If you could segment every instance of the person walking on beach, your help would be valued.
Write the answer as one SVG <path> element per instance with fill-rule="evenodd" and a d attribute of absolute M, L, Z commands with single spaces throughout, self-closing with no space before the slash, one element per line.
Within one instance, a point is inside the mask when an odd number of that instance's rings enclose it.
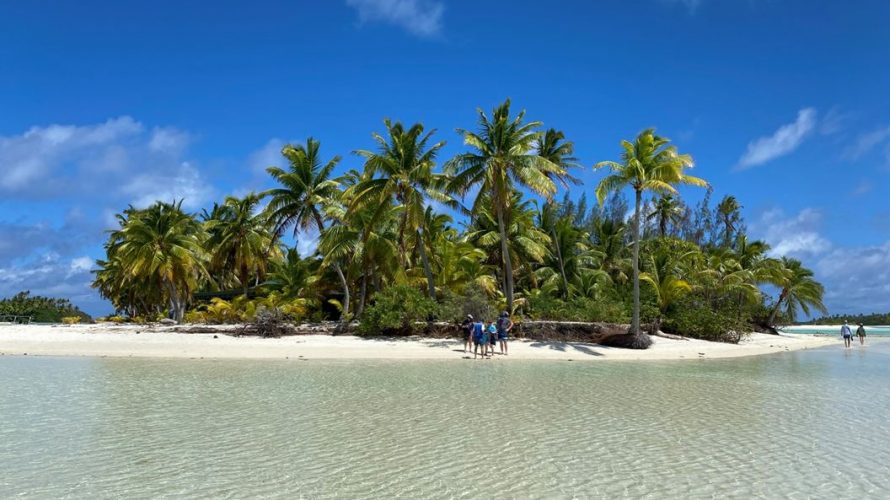
<path fill-rule="evenodd" d="M 497 321 L 497 336 L 500 346 L 501 355 L 507 355 L 507 342 L 508 332 L 513 328 L 514 324 L 510 318 L 508 313 L 505 311 L 500 314 L 500 316 Z"/>
<path fill-rule="evenodd" d="M 461 328 L 462 334 L 464 338 L 464 351 L 466 354 L 471 347 L 473 342 L 473 316 L 469 313 L 461 324 Z"/>
<path fill-rule="evenodd" d="M 850 348 L 852 340 L 852 332 L 849 326 L 845 320 L 843 327 L 842 325 L 841 329 L 841 333 L 844 340 L 845 348 Z"/>
<path fill-rule="evenodd" d="M 865 327 L 864 329 L 863 323 L 860 322 L 857 329 L 856 333 L 860 341 L 860 345 L 864 345 L 866 334 Z"/>
<path fill-rule="evenodd" d="M 476 359 L 478 351 L 482 350 L 481 351 L 482 357 L 485 358 L 485 353 L 483 341 L 484 339 L 484 329 L 483 325 L 481 321 L 477 321 L 472 324 L 473 330 L 473 345 L 474 359 Z"/>

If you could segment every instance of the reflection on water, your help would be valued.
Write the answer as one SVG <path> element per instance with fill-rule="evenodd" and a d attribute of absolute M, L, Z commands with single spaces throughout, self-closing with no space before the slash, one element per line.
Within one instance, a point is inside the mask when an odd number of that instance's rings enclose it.
<path fill-rule="evenodd" d="M 279 497 L 404 497 L 473 498 L 634 496 L 639 497 L 885 497 L 890 491 L 888 425 L 885 416 L 890 400 L 890 343 L 844 351 L 838 348 L 735 360 L 663 363 L 294 361 L 288 362 L 102 359 L 0 358 L 0 497 L 138 497 L 183 496 L 204 498 Z"/>

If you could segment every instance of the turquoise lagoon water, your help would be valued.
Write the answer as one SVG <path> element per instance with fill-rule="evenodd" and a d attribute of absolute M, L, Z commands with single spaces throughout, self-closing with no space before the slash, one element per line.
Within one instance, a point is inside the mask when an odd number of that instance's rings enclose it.
<path fill-rule="evenodd" d="M 742 359 L 648 363 L 612 362 L 451 361 L 429 362 L 237 361 L 0 357 L 0 498 L 393 498 L 890 498 L 890 342 L 875 344 L 846 351 L 839 347 Z"/>
<path fill-rule="evenodd" d="M 808 325 L 792 326 L 780 328 L 780 332 L 787 333 L 810 334 L 823 334 L 836 335 L 840 336 L 841 325 L 816 327 Z M 890 326 L 885 326 L 865 326 L 867 336 L 870 335 L 890 335 Z M 851 328 L 855 334 L 857 325 L 851 324 Z"/>

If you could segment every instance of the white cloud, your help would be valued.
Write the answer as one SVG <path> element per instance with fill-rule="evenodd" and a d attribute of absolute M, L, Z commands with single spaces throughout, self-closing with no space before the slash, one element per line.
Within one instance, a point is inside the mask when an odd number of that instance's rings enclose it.
<path fill-rule="evenodd" d="M 266 176 L 266 168 L 273 166 L 277 166 L 286 169 L 285 160 L 282 156 L 281 151 L 286 142 L 278 138 L 272 138 L 263 146 L 249 155 L 248 160 L 248 166 L 252 172 L 260 176 Z"/>
<path fill-rule="evenodd" d="M 382 22 L 402 27 L 410 33 L 422 37 L 433 37 L 439 35 L 442 30 L 442 15 L 444 11 L 444 6 L 441 2 L 433 0 L 346 0 L 347 5 L 356 9 L 361 23 L 376 22 Z"/>
<path fill-rule="evenodd" d="M 296 239 L 296 248 L 300 256 L 304 258 L 312 255 L 316 251 L 319 241 L 319 234 L 317 228 L 311 228 L 308 230 L 299 232 Z"/>
<path fill-rule="evenodd" d="M 823 255 L 815 264 L 816 277 L 824 283 L 826 290 L 825 301 L 832 312 L 850 312 L 854 313 L 885 312 L 890 301 L 890 241 L 881 245 L 849 248 L 839 247 Z"/>
<path fill-rule="evenodd" d="M 854 161 L 857 160 L 872 150 L 877 146 L 890 140 L 890 127 L 882 127 L 867 133 L 862 134 L 857 138 L 856 142 L 845 150 L 843 154 L 843 158 Z"/>
<path fill-rule="evenodd" d="M 823 135 L 833 135 L 839 133 L 845 129 L 849 120 L 853 117 L 853 113 L 847 112 L 843 112 L 836 106 L 829 109 L 829 110 L 820 121 L 819 133 Z"/>
<path fill-rule="evenodd" d="M 174 197 L 186 197 L 186 205 L 198 206 L 207 201 L 211 191 L 197 169 L 182 157 L 192 139 L 189 133 L 170 127 L 156 127 L 149 132 L 144 125 L 129 116 L 108 119 L 105 123 L 86 125 L 60 125 L 36 126 L 19 135 L 0 136 L 0 165 L 4 166 L 4 175 L 0 177 L 0 197 L 29 200 L 49 198 L 57 202 L 67 199 L 88 200 L 93 204 L 121 208 L 130 203 L 146 205 L 158 199 L 168 200 Z"/>
<path fill-rule="evenodd" d="M 820 211 L 810 208 L 805 208 L 793 217 L 787 217 L 781 209 L 776 209 L 765 212 L 757 221 L 751 224 L 751 232 L 771 245 L 770 256 L 792 256 L 800 258 L 817 255 L 830 249 L 832 244 L 818 233 L 818 228 L 822 219 Z"/>
<path fill-rule="evenodd" d="M 737 166 L 738 169 L 747 169 L 767 162 L 790 153 L 797 149 L 807 136 L 816 127 L 816 111 L 812 108 L 806 108 L 799 111 L 796 121 L 782 126 L 771 135 L 759 138 L 749 144 L 747 150 L 740 159 Z"/>

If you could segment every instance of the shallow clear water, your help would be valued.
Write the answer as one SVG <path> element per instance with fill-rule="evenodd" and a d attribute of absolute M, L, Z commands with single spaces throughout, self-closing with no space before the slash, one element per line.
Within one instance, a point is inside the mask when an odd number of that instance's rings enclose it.
<path fill-rule="evenodd" d="M 890 342 L 860 349 L 833 348 L 742 359 L 653 363 L 474 361 L 421 362 L 237 361 L 0 357 L 0 498 L 134 498 L 181 496 L 193 498 L 299 497 L 561 498 L 616 497 L 677 498 L 861 498 L 890 496 L 890 422 Z"/>
<path fill-rule="evenodd" d="M 821 328 L 816 326 L 806 325 L 799 326 L 790 326 L 779 329 L 784 333 L 813 334 L 827 334 L 841 336 L 841 325 L 834 325 L 827 329 L 825 324 Z M 890 335 L 890 326 L 865 326 L 867 336 L 877 335 L 880 336 Z M 850 324 L 851 328 L 854 334 L 855 334 L 858 325 Z"/>

